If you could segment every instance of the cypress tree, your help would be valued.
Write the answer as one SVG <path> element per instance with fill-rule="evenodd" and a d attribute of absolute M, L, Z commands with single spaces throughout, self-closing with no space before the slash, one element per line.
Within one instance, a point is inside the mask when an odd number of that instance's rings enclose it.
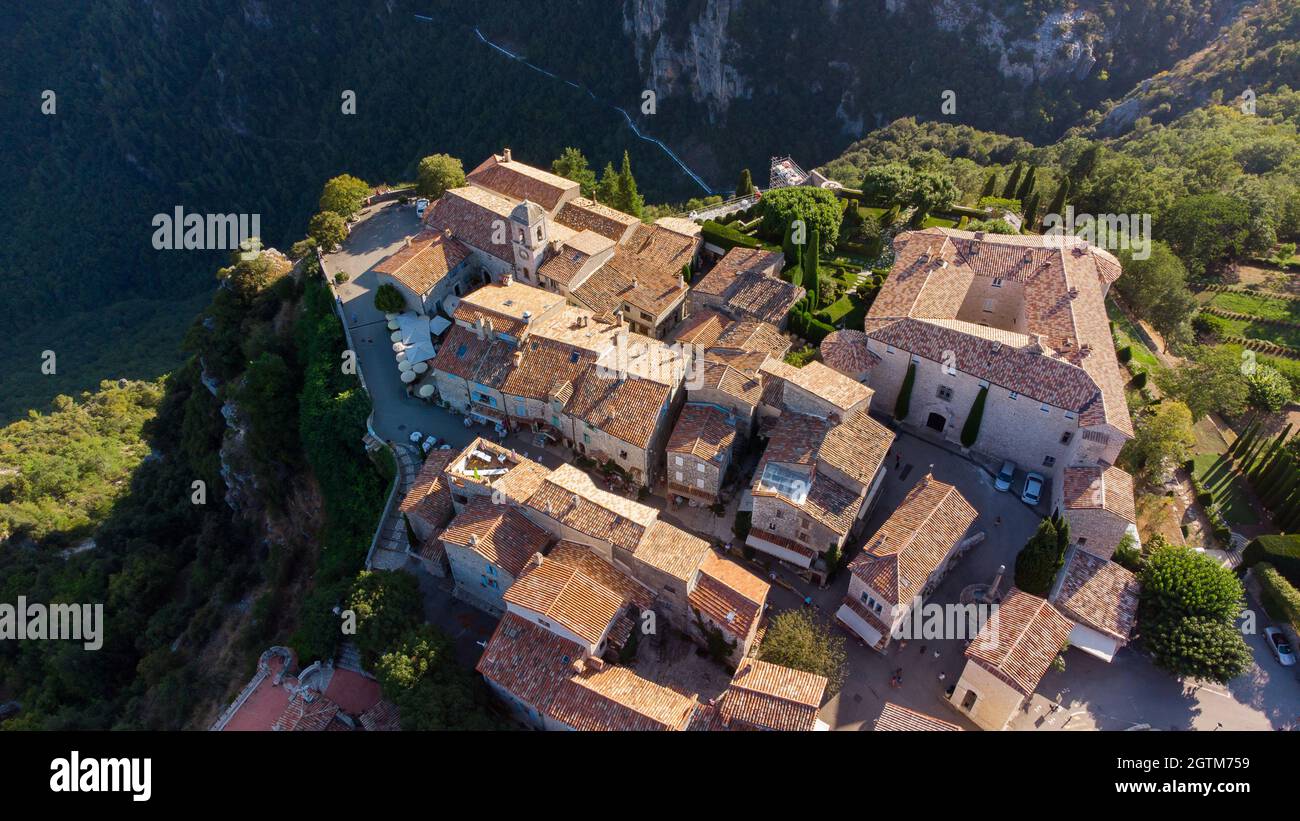
<path fill-rule="evenodd" d="M 1285 467 L 1289 469 L 1289 473 L 1282 473 L 1277 486 L 1267 492 L 1262 500 L 1266 507 L 1272 510 L 1277 510 L 1292 492 L 1300 483 L 1300 470 L 1296 470 L 1297 466 L 1293 457 L 1288 453 L 1285 458 Z"/>
<path fill-rule="evenodd" d="M 736 192 L 736 196 L 743 197 L 751 195 L 754 190 L 750 169 L 746 168 L 741 171 Z"/>
<path fill-rule="evenodd" d="M 1253 435 L 1258 423 L 1257 421 L 1252 421 L 1248 425 L 1246 430 L 1232 444 L 1226 453 L 1238 458 L 1246 449 Z"/>
<path fill-rule="evenodd" d="M 641 217 L 643 212 L 644 198 L 639 194 L 636 182 L 631 172 L 629 152 L 625 150 L 622 165 L 618 179 L 618 193 L 620 201 L 620 210 L 637 217 Z"/>
<path fill-rule="evenodd" d="M 1018 189 L 1022 173 L 1022 164 L 1018 162 L 1014 167 L 1011 175 L 1006 185 L 1003 190 L 1002 197 L 1006 199 L 1016 199 L 1015 194 Z"/>
<path fill-rule="evenodd" d="M 1036 175 L 1036 166 L 1030 165 L 1017 190 L 1015 198 L 1022 201 L 1034 191 Z"/>
<path fill-rule="evenodd" d="M 1070 178 L 1067 176 L 1062 178 L 1052 199 L 1048 207 L 1047 213 L 1052 214 L 1056 214 L 1063 217 L 1066 204 L 1066 199 L 1070 189 Z"/>
<path fill-rule="evenodd" d="M 993 169 L 989 174 L 979 196 L 982 198 L 994 196 L 997 180 L 997 172 Z"/>
<path fill-rule="evenodd" d="M 1259 481 L 1267 468 L 1278 454 L 1293 426 L 1289 423 L 1273 440 L 1264 450 L 1259 460 L 1252 469 L 1249 476 L 1253 484 Z"/>
<path fill-rule="evenodd" d="M 1035 191 L 1028 196 L 1024 204 L 1024 214 L 1026 225 L 1032 229 L 1038 224 L 1037 216 L 1039 201 L 1039 194 Z"/>
<path fill-rule="evenodd" d="M 783 250 L 785 258 L 785 270 L 789 271 L 793 277 L 795 271 L 799 268 L 801 261 L 801 246 L 797 245 L 793 240 L 793 220 L 787 225 L 783 242 Z"/>
<path fill-rule="evenodd" d="M 910 409 L 910 396 L 915 378 L 916 367 L 914 362 L 909 362 L 908 369 L 898 395 L 894 411 L 894 415 L 897 420 L 902 421 L 906 419 Z"/>
<path fill-rule="evenodd" d="M 1095 169 L 1099 161 L 1102 148 L 1100 143 L 1093 143 L 1079 156 L 1068 175 L 1071 180 L 1072 186 L 1077 188 Z"/>
<path fill-rule="evenodd" d="M 808 246 L 804 250 L 802 262 L 804 287 L 809 291 L 811 307 L 815 310 L 818 306 L 817 293 L 819 286 L 819 272 L 820 236 L 818 228 L 813 228 L 810 233 Z"/>

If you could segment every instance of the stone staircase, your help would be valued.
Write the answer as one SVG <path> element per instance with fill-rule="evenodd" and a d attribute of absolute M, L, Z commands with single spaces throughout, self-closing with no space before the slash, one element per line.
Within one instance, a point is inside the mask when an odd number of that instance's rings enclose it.
<path fill-rule="evenodd" d="M 398 470 L 398 487 L 378 529 L 378 541 L 368 566 L 373 569 L 395 570 L 404 567 L 410 555 L 410 547 L 403 518 L 398 509 L 398 504 L 413 484 L 422 462 L 418 449 L 412 445 L 400 444 L 394 446 Z"/>

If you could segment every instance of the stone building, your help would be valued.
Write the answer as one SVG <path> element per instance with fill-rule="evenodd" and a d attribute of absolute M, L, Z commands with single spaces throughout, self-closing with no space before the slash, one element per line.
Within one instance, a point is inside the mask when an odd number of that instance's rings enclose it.
<path fill-rule="evenodd" d="M 736 438 L 737 420 L 728 410 L 715 405 L 689 401 L 682 409 L 667 445 L 667 492 L 706 506 L 717 503 L 723 481 L 731 464 L 732 450 Z"/>
<path fill-rule="evenodd" d="M 391 284 L 403 295 L 409 309 L 417 313 L 435 314 L 448 296 L 460 296 L 477 283 L 478 268 L 472 264 L 471 253 L 463 244 L 442 234 L 426 231 L 414 237 L 407 237 L 403 247 L 374 266 L 372 270 L 380 284 Z"/>
<path fill-rule="evenodd" d="M 1103 559 L 1109 559 L 1124 536 L 1129 533 L 1133 538 L 1135 547 L 1139 546 L 1133 477 L 1118 467 L 1094 465 L 1066 467 L 1053 489 L 1053 510 L 1059 510 L 1069 524 L 1071 543 Z"/>
<path fill-rule="evenodd" d="M 1073 237 L 1002 235 L 933 228 L 900 234 L 894 242 L 895 264 L 865 319 L 868 351 L 880 360 L 869 368 L 868 384 L 874 389 L 873 411 L 894 415 L 906 384 L 908 400 L 904 423 L 958 443 L 971 410 L 983 404 L 973 450 L 1058 478 L 1067 466 L 1113 465 L 1124 442 L 1134 435 L 1103 301 L 1109 287 L 1121 273 L 1114 256 Z"/>
<path fill-rule="evenodd" d="M 702 277 L 697 280 L 690 290 L 690 311 L 713 310 L 735 319 L 747 318 L 766 322 L 781 330 L 786 327 L 789 311 L 807 293 L 804 289 L 780 278 L 783 256 L 778 252 L 737 247 L 731 249 Z"/>

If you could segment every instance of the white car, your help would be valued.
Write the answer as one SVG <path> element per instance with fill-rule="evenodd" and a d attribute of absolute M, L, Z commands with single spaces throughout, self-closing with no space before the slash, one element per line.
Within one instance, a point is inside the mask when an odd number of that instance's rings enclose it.
<path fill-rule="evenodd" d="M 1004 462 L 995 478 L 995 489 L 1000 492 L 1006 492 L 1010 490 L 1016 469 L 1015 463 L 1009 460 Z"/>
<path fill-rule="evenodd" d="M 1296 665 L 1296 655 L 1285 636 L 1277 627 L 1265 627 L 1264 632 L 1265 641 L 1271 652 L 1282 666 L 1290 667 Z"/>
<path fill-rule="evenodd" d="M 1022 502 L 1032 507 L 1037 506 L 1040 500 L 1043 487 L 1045 481 L 1043 476 L 1032 472 L 1027 474 L 1021 496 Z"/>
<path fill-rule="evenodd" d="M 422 218 L 429 205 L 429 200 L 425 198 L 421 198 L 416 201 L 416 209 L 417 217 Z"/>

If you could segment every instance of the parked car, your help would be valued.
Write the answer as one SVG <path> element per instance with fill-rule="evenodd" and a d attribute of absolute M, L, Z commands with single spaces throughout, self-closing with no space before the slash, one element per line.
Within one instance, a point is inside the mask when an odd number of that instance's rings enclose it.
<path fill-rule="evenodd" d="M 1016 466 L 1014 462 L 1008 460 L 1003 463 L 995 479 L 995 489 L 1000 492 L 1006 492 L 1010 490 L 1014 476 Z"/>
<path fill-rule="evenodd" d="M 1294 666 L 1296 662 L 1296 656 L 1294 651 L 1283 633 L 1277 627 L 1265 627 L 1264 633 L 1265 639 L 1271 652 L 1282 666 Z"/>
<path fill-rule="evenodd" d="M 429 200 L 425 198 L 421 198 L 416 201 L 416 209 L 417 217 L 422 218 L 429 205 Z"/>
<path fill-rule="evenodd" d="M 1022 502 L 1033 507 L 1038 505 L 1045 480 L 1040 474 L 1031 472 L 1027 474 L 1021 496 Z"/>

